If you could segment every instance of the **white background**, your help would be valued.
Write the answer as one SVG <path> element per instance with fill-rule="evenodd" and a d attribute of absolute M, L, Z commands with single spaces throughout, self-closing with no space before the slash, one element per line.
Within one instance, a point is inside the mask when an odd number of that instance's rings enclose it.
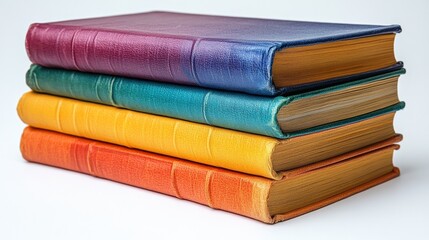
<path fill-rule="evenodd" d="M 223 239 L 231 238 L 262 239 L 376 239 L 428 239 L 429 194 L 428 91 L 428 47 L 429 1 L 374 1 L 284 1 L 173 1 L 77 0 L 59 1 L 0 1 L 0 75 L 1 79 L 0 96 L 1 121 L 0 128 L 0 239 L 150 239 L 154 238 Z M 396 37 L 396 58 L 405 62 L 407 74 L 400 79 L 399 90 L 401 99 L 407 102 L 406 109 L 398 113 L 395 122 L 397 132 L 403 133 L 405 138 L 400 151 L 395 153 L 395 164 L 403 170 L 401 177 L 355 196 L 303 216 L 275 225 L 266 225 L 254 220 L 140 189 L 76 173 L 25 162 L 19 152 L 19 137 L 24 126 L 15 113 L 16 104 L 21 94 L 27 91 L 24 75 L 30 63 L 26 56 L 24 45 L 25 33 L 30 23 L 139 12 L 151 10 L 164 10 L 237 16 L 314 21 L 386 24 L 401 24 L 404 32 Z"/>

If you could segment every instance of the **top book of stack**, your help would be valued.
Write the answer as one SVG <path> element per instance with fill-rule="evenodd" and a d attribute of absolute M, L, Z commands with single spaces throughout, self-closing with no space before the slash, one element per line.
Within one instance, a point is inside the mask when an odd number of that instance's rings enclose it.
<path fill-rule="evenodd" d="M 150 12 L 136 14 L 38 24 L 32 24 L 27 34 L 26 43 L 27 52 L 32 62 L 47 67 L 51 67 L 160 81 L 165 82 L 270 96 L 300 92 L 364 78 L 403 68 L 402 63 L 395 60 L 393 48 L 395 33 L 402 31 L 399 25 L 386 26 L 324 23 L 227 17 L 162 12 Z"/>

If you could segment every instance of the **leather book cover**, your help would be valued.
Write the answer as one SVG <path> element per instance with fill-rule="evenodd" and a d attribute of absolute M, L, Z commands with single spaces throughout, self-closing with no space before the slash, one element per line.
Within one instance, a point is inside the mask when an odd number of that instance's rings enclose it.
<path fill-rule="evenodd" d="M 245 92 L 250 94 L 271 96 L 285 92 L 288 88 L 276 89 L 272 81 L 272 66 L 275 53 L 280 50 L 286 48 L 358 38 L 390 33 L 398 33 L 402 28 L 398 25 L 386 26 L 311 22 L 228 17 L 164 12 L 148 12 L 143 13 L 47 23 L 36 23 L 31 25 L 26 36 L 26 47 L 29 58 L 34 63 L 48 67 L 62 68 L 81 71 L 139 78 L 210 88 Z M 336 82 L 360 78 L 360 74 L 368 75 L 377 74 L 386 70 L 377 69 L 368 72 L 356 73 L 331 80 Z M 384 68 L 397 68 L 401 62 Z M 298 88 L 307 88 L 310 86 L 301 86 Z"/>
<path fill-rule="evenodd" d="M 317 209 L 347 197 L 400 175 L 398 169 L 394 168 L 392 172 L 353 188 L 348 189 L 340 194 L 332 195 L 319 201 L 298 209 L 272 216 L 268 213 L 267 198 L 271 187 L 274 181 L 269 179 L 235 172 L 166 156 L 128 148 L 50 131 L 29 127 L 24 130 L 21 140 L 21 151 L 24 158 L 31 162 L 39 163 L 75 171 L 157 192 L 202 204 L 214 208 L 246 216 L 267 223 L 274 223 L 295 217 Z M 380 143 L 333 158 L 320 163 L 282 173 L 282 178 L 288 180 L 298 176 L 359 158 L 382 151 L 390 151 L 398 146 L 392 144 L 400 140 L 400 135 Z"/>

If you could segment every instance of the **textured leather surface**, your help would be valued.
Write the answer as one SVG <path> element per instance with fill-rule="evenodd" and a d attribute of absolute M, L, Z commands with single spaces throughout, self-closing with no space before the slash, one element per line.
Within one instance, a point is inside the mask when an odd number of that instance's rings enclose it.
<path fill-rule="evenodd" d="M 404 69 L 380 75 L 314 91 L 285 97 L 281 96 L 273 98 L 230 92 L 213 90 L 203 88 L 118 77 L 113 76 L 69 71 L 61 69 L 45 68 L 34 64 L 27 73 L 27 85 L 34 91 L 73 98 L 125 108 L 138 111 L 201 123 L 258 134 L 279 138 L 286 138 L 292 135 L 297 136 L 293 133 L 285 134 L 281 131 L 276 118 L 278 110 L 283 106 L 297 99 L 306 98 L 360 84 L 392 77 L 404 73 Z M 338 123 L 330 126 L 338 126 Z M 311 132 L 309 128 L 306 133 Z"/>
<path fill-rule="evenodd" d="M 18 104 L 18 113 L 23 122 L 31 126 L 88 138 L 167 155 L 215 166 L 274 179 L 281 178 L 279 174 L 272 169 L 271 155 L 276 145 L 282 142 L 278 139 L 216 127 L 165 117 L 143 113 L 61 97 L 30 92 L 23 95 Z M 311 141 L 312 135 L 301 136 L 288 140 L 298 142 Z M 313 134 L 335 134 L 335 128 Z M 352 124 L 337 127 L 346 131 Z M 364 126 L 367 122 L 359 121 L 354 125 Z M 318 144 L 318 148 L 323 150 L 326 144 Z"/>
<path fill-rule="evenodd" d="M 32 62 L 45 66 L 132 77 L 212 88 L 239 91 L 260 95 L 272 95 L 281 93 L 282 89 L 276 89 L 272 83 L 272 75 L 271 70 L 274 53 L 280 49 L 287 47 L 312 44 L 401 31 L 400 25 L 387 26 L 323 23 L 210 16 L 162 12 L 145 13 L 31 25 L 27 34 L 26 45 L 28 56 Z"/>
<path fill-rule="evenodd" d="M 213 208 L 231 212 L 253 218 L 266 223 L 273 223 L 295 217 L 322 207 L 397 176 L 399 172 L 396 168 L 393 172 L 358 187 L 350 189 L 338 195 L 331 196 L 321 201 L 296 210 L 275 216 L 270 216 L 267 205 L 267 197 L 273 181 L 268 179 L 217 168 L 143 151 L 135 150 L 115 145 L 44 130 L 33 128 L 26 128 L 21 139 L 21 151 L 24 158 L 29 161 L 53 166 L 75 171 L 158 192 L 206 205 Z M 316 171 L 322 167 L 329 167 L 332 163 L 339 164 L 355 157 L 364 157 L 369 154 L 381 151 L 389 151 L 397 145 L 388 145 L 397 142 L 397 138 L 340 156 L 328 161 L 330 165 L 316 166 L 311 171 Z M 295 175 L 292 170 L 288 177 L 294 177 L 311 172 L 308 168 L 305 172 L 298 169 Z"/>
<path fill-rule="evenodd" d="M 24 122 L 31 126 L 60 132 L 112 143 L 198 162 L 270 178 L 279 178 L 280 176 L 272 170 L 271 153 L 279 140 L 264 136 L 241 132 L 170 118 L 131 111 L 108 106 L 53 96 L 45 94 L 27 93 L 21 99 L 18 105 L 18 114 Z"/>

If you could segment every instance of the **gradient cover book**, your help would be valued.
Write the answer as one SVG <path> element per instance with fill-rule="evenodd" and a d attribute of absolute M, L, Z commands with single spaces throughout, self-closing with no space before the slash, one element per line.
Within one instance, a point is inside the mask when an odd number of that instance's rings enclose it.
<path fill-rule="evenodd" d="M 397 88 L 398 76 L 404 73 L 405 69 L 333 86 L 308 92 L 286 96 L 267 97 L 202 88 L 106 75 L 87 73 L 42 67 L 38 65 L 32 65 L 28 71 L 26 77 L 27 85 L 34 91 L 110 105 L 137 111 L 180 119 L 283 139 L 328 129 L 352 122 L 352 118 L 360 118 L 364 115 L 399 103 Z"/>
<path fill-rule="evenodd" d="M 135 14 L 45 23 L 35 23 L 30 26 L 26 39 L 26 47 L 29 58 L 32 62 L 43 66 L 129 77 L 226 90 L 239 91 L 257 95 L 277 95 L 282 93 L 320 87 L 370 76 L 401 68 L 402 64 L 394 58 L 393 43 L 395 36 L 402 29 L 398 24 L 388 26 L 326 23 L 229 17 L 165 12 L 148 12 Z"/>
<path fill-rule="evenodd" d="M 274 223 L 292 218 L 325 206 L 393 178 L 399 175 L 399 170 L 393 166 L 392 159 L 393 151 L 400 146 L 391 144 L 401 140 L 400 136 L 368 147 L 315 164 L 282 173 L 282 178 L 276 181 L 181 160 L 165 156 L 63 134 L 34 128 L 26 128 L 21 139 L 21 151 L 24 158 L 29 161 L 63 168 L 170 195 L 182 199 L 193 201 L 213 208 L 231 212 L 253 218 L 266 223 Z"/>

